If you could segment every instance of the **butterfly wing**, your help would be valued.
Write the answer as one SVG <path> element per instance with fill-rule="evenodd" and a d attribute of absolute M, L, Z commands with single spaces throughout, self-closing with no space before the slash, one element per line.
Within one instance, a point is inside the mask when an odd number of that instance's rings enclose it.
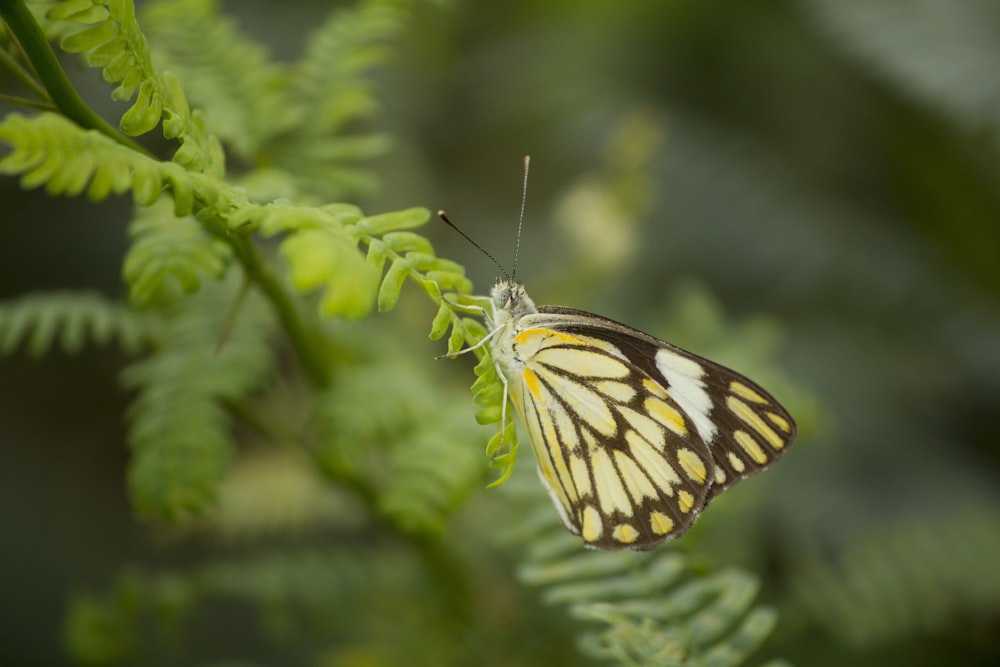
<path fill-rule="evenodd" d="M 511 343 L 513 355 L 524 365 L 506 375 L 514 403 L 523 418 L 539 464 L 539 472 L 568 528 L 581 535 L 588 546 L 606 549 L 651 548 L 686 531 L 707 502 L 733 483 L 762 469 L 779 457 L 795 436 L 795 424 L 789 414 L 762 388 L 735 372 L 610 319 L 573 309 L 546 306 L 520 319 Z"/>

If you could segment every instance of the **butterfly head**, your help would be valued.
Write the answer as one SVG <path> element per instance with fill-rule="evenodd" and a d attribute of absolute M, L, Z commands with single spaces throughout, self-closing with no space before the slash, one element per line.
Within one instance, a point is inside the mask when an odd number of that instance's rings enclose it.
<path fill-rule="evenodd" d="M 534 302 L 526 293 L 523 285 L 513 280 L 503 279 L 497 282 L 491 291 L 491 297 L 493 309 L 490 330 L 499 327 L 510 321 L 515 321 L 525 315 L 537 312 Z"/>

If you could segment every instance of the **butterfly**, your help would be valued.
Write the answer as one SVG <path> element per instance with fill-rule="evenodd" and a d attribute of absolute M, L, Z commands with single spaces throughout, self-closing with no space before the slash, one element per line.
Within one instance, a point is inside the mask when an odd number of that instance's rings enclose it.
<path fill-rule="evenodd" d="M 467 352 L 486 344 L 503 385 L 501 433 L 507 424 L 508 397 L 521 418 L 535 454 L 539 475 L 566 527 L 595 549 L 650 549 L 684 534 L 711 500 L 738 481 L 759 472 L 781 457 L 796 436 L 796 425 L 790 414 L 762 387 L 737 372 L 619 322 L 581 310 L 552 306 L 536 307 L 522 285 L 504 272 L 482 310 L 488 334 Z M 442 219 L 502 266 L 440 212 Z"/>
<path fill-rule="evenodd" d="M 522 419 L 537 460 L 539 475 L 567 529 L 581 536 L 587 547 L 602 549 L 649 549 L 685 533 L 705 506 L 724 489 L 770 465 L 782 455 L 796 436 L 796 424 L 787 411 L 760 386 L 734 371 L 616 321 L 581 310 L 550 306 L 536 307 L 520 283 L 504 279 L 494 286 L 486 319 L 493 363 L 505 385 L 504 409 L 508 396 Z"/>

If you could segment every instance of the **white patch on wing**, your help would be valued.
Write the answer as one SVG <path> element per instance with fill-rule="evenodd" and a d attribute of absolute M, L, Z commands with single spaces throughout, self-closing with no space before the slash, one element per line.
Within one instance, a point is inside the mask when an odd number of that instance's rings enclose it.
<path fill-rule="evenodd" d="M 694 423 L 695 427 L 703 442 L 711 444 L 717 432 L 717 427 L 709 418 L 712 408 L 711 398 L 705 389 L 703 380 L 704 368 L 695 361 L 664 348 L 658 351 L 655 358 L 657 368 L 668 382 L 667 390 L 670 396 Z"/>

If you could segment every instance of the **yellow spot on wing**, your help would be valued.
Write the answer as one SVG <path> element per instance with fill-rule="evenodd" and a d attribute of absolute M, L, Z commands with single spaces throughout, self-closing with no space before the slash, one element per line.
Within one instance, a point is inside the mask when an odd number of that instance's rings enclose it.
<path fill-rule="evenodd" d="M 593 542 L 599 539 L 603 532 L 603 524 L 599 513 L 593 506 L 587 505 L 584 509 L 582 515 L 582 536 L 585 541 L 589 542 Z"/>
<path fill-rule="evenodd" d="M 733 437 L 743 450 L 749 455 L 752 460 L 758 464 L 764 464 L 767 460 L 767 456 L 763 450 L 752 437 L 749 433 L 741 430 L 734 431 Z"/>
<path fill-rule="evenodd" d="M 549 346 L 555 344 L 560 344 L 581 345 L 582 341 L 574 337 L 550 329 L 533 328 L 523 330 L 514 337 L 514 341 L 515 345 L 528 345 L 532 344 L 542 346 Z"/>
<path fill-rule="evenodd" d="M 781 449 L 785 444 L 782 438 L 758 415 L 745 403 L 734 396 L 729 396 L 726 400 L 727 407 L 739 418 L 743 421 L 755 431 L 775 450 Z"/>
<path fill-rule="evenodd" d="M 663 455 L 655 450 L 644 440 L 631 430 L 626 433 L 625 439 L 630 448 L 632 456 L 639 466 L 643 468 L 656 488 L 665 495 L 670 496 L 674 494 L 673 487 L 681 484 L 681 479 L 673 467 Z"/>
<path fill-rule="evenodd" d="M 648 378 L 644 378 L 642 382 L 645 389 L 650 393 L 659 398 L 666 400 L 668 397 L 666 390 L 658 383 Z"/>
<path fill-rule="evenodd" d="M 684 490 L 680 490 L 678 493 L 678 501 L 679 507 L 683 513 L 689 513 L 694 504 L 694 498 L 690 493 Z"/>
<path fill-rule="evenodd" d="M 539 362 L 577 376 L 592 377 L 624 378 L 630 374 L 629 368 L 624 363 L 605 354 L 583 349 L 556 347 L 540 350 L 531 362 Z"/>
<path fill-rule="evenodd" d="M 648 414 L 675 433 L 685 437 L 688 433 L 683 416 L 675 409 L 663 401 L 656 398 L 651 397 L 646 399 L 643 405 Z"/>
<path fill-rule="evenodd" d="M 632 512 L 631 502 L 619 476 L 607 452 L 599 448 L 593 455 L 591 462 L 595 485 L 595 492 L 604 515 L 610 515 L 617 510 L 627 514 Z"/>
<path fill-rule="evenodd" d="M 623 451 L 615 451 L 614 457 L 624 484 L 637 505 L 644 497 L 655 498 L 659 495 L 656 490 L 647 476 L 639 467 L 633 459 Z"/>
<path fill-rule="evenodd" d="M 745 399 L 755 403 L 765 404 L 769 402 L 758 393 L 746 385 L 737 381 L 730 382 L 729 390 L 733 393 Z"/>
<path fill-rule="evenodd" d="M 722 484 L 727 480 L 727 475 L 724 469 L 720 466 L 715 468 L 715 484 Z"/>
<path fill-rule="evenodd" d="M 674 526 L 674 521 L 668 516 L 660 512 L 652 512 L 650 516 L 650 525 L 654 534 L 659 535 L 664 535 L 670 532 Z"/>
<path fill-rule="evenodd" d="M 524 383 L 533 397 L 536 403 L 542 404 L 542 387 L 539 379 L 536 373 L 529 368 L 524 368 L 522 374 Z"/>
<path fill-rule="evenodd" d="M 693 451 L 686 448 L 680 448 L 677 452 L 678 461 L 681 467 L 690 479 L 702 484 L 707 480 L 707 472 L 705 464 L 702 458 Z"/>
<path fill-rule="evenodd" d="M 727 457 L 728 461 L 731 466 L 736 472 L 741 473 L 745 470 L 745 464 L 741 458 L 734 452 L 728 452 Z"/>
<path fill-rule="evenodd" d="M 771 412 L 765 412 L 765 414 L 769 420 L 773 423 L 781 430 L 786 433 L 790 433 L 791 429 L 790 424 L 785 418 L 778 414 Z"/>
<path fill-rule="evenodd" d="M 619 524 L 613 529 L 612 538 L 621 543 L 628 544 L 635 542 L 639 535 L 638 531 L 632 526 L 628 524 Z"/>
<path fill-rule="evenodd" d="M 589 473 L 589 469 L 585 461 L 579 456 L 571 456 L 569 464 L 571 474 L 579 496 L 587 496 L 592 492 L 592 488 Z"/>
<path fill-rule="evenodd" d="M 607 341 L 597 338 L 582 335 L 577 337 L 578 344 L 592 348 L 600 349 L 614 356 L 624 360 L 628 358 L 615 346 Z"/>
<path fill-rule="evenodd" d="M 528 400 L 525 405 L 525 411 L 522 416 L 529 433 L 529 438 L 537 461 L 540 477 L 552 496 L 561 506 L 560 515 L 565 517 L 572 508 L 564 485 L 559 481 L 553 468 L 552 453 L 546 443 L 543 433 L 543 429 L 551 428 L 550 423 L 550 412 L 543 410 L 539 411 L 535 402 Z"/>
<path fill-rule="evenodd" d="M 626 403 L 632 400 L 636 393 L 636 389 L 625 383 L 611 380 L 602 380 L 594 383 L 594 387 L 603 394 L 621 403 Z"/>
<path fill-rule="evenodd" d="M 579 382 L 548 372 L 540 372 L 543 378 L 553 385 L 553 392 L 575 412 L 581 422 L 598 433 L 606 437 L 614 437 L 617 433 L 618 428 L 615 418 L 605 400 L 597 393 Z"/>
<path fill-rule="evenodd" d="M 573 421 L 567 410 L 560 405 L 557 409 L 553 409 L 554 421 L 560 441 L 565 451 L 570 452 L 578 451 L 580 444 L 577 430 Z"/>
<path fill-rule="evenodd" d="M 653 420 L 643 414 L 624 406 L 619 406 L 618 410 L 629 426 L 654 447 L 663 450 L 666 445 L 666 439 L 663 429 L 656 424 Z"/>

